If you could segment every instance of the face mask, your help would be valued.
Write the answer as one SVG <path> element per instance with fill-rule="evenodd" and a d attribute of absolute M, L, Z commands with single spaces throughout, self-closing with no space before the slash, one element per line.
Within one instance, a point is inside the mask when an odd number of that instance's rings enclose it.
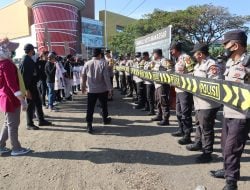
<path fill-rule="evenodd" d="M 235 45 L 233 44 L 232 46 L 226 49 L 225 50 L 223 54 L 223 58 L 224 57 L 227 59 L 229 59 L 233 53 L 235 51 L 233 50 L 229 50 Z"/>

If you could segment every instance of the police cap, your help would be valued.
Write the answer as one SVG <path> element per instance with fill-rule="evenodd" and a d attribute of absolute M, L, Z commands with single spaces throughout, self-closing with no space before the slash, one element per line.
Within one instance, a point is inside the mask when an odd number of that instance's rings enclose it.
<path fill-rule="evenodd" d="M 136 58 L 141 57 L 141 52 L 136 52 L 135 55 Z"/>
<path fill-rule="evenodd" d="M 242 43 L 246 43 L 247 41 L 247 37 L 246 33 L 242 30 L 234 30 L 230 31 L 224 34 L 224 41 L 223 39 L 222 43 L 225 44 L 232 40 L 236 40 L 242 42 Z"/>
<path fill-rule="evenodd" d="M 173 41 L 172 43 L 171 41 L 170 48 L 168 49 L 173 50 L 171 49 L 176 49 L 178 51 L 182 51 L 182 43 L 177 41 Z"/>
<path fill-rule="evenodd" d="M 33 50 L 37 47 L 35 47 L 31 44 L 27 43 L 29 44 L 27 44 L 24 46 L 24 50 L 27 51 Z"/>
<path fill-rule="evenodd" d="M 106 49 L 105 52 L 105 54 L 110 54 L 112 52 L 108 49 Z"/>
<path fill-rule="evenodd" d="M 155 53 L 161 56 L 162 54 L 162 49 L 155 49 L 154 48 L 153 53 Z"/>
<path fill-rule="evenodd" d="M 95 48 L 93 51 L 93 57 L 98 57 L 101 53 L 102 55 L 102 51 L 101 48 Z"/>
<path fill-rule="evenodd" d="M 193 53 L 194 53 L 198 51 L 205 53 L 208 53 L 209 49 L 208 45 L 203 43 L 196 43 L 194 46 L 192 51 L 190 52 Z"/>
<path fill-rule="evenodd" d="M 143 52 L 142 55 L 143 57 L 148 56 L 149 56 L 149 53 L 147 52 Z"/>

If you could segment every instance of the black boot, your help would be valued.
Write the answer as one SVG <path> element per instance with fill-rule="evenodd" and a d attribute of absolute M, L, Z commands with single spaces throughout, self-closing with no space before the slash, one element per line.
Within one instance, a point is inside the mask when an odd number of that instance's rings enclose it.
<path fill-rule="evenodd" d="M 108 117 L 104 119 L 103 120 L 103 124 L 105 125 L 110 124 L 112 119 L 110 118 L 112 117 Z"/>
<path fill-rule="evenodd" d="M 151 117 L 151 121 L 161 121 L 162 120 L 162 116 L 156 115 L 158 116 L 156 116 L 152 118 Z"/>
<path fill-rule="evenodd" d="M 157 125 L 162 126 L 166 126 L 170 125 L 169 122 L 169 120 L 166 120 L 164 119 L 159 122 L 157 122 Z"/>
<path fill-rule="evenodd" d="M 196 142 L 192 144 L 186 146 L 186 149 L 190 151 L 201 151 L 202 150 L 202 146 L 201 142 Z"/>
<path fill-rule="evenodd" d="M 180 140 L 179 138 L 178 142 L 180 145 L 184 145 L 192 143 L 190 135 L 191 134 L 188 134 L 184 135 Z"/>
<path fill-rule="evenodd" d="M 223 189 L 224 190 L 237 190 L 238 189 L 237 186 L 237 181 L 231 180 L 226 180 L 226 184 Z"/>
<path fill-rule="evenodd" d="M 210 175 L 215 178 L 223 178 L 224 179 L 225 174 L 225 170 L 224 169 L 220 169 L 218 170 L 214 170 L 210 171 Z"/>
<path fill-rule="evenodd" d="M 144 106 L 139 104 L 133 107 L 135 109 L 140 109 L 144 108 Z"/>
<path fill-rule="evenodd" d="M 180 130 L 177 131 L 170 134 L 173 136 L 176 137 L 183 137 L 184 136 L 184 132 Z"/>
<path fill-rule="evenodd" d="M 133 97 L 133 95 L 134 94 L 130 93 L 125 96 L 127 97 Z"/>
<path fill-rule="evenodd" d="M 92 123 L 88 123 L 87 126 L 87 132 L 90 134 L 94 133 L 93 132 Z"/>

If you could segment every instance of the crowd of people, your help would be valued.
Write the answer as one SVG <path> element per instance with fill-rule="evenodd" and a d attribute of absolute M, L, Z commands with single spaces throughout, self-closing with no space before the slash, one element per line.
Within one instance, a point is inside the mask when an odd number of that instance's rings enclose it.
<path fill-rule="evenodd" d="M 132 98 L 135 104 L 133 108 L 148 111 L 147 115 L 152 116 L 152 121 L 158 121 L 156 125 L 165 126 L 171 125 L 169 121 L 171 98 L 170 94 L 172 88 L 169 84 L 147 81 L 126 71 L 119 71 L 112 67 L 117 65 L 134 67 L 140 69 L 156 71 L 168 71 L 200 77 L 221 80 L 250 84 L 250 61 L 247 55 L 247 36 L 245 32 L 240 30 L 229 31 L 224 35 L 225 61 L 213 59 L 209 54 L 209 45 L 202 43 L 197 43 L 189 54 L 185 53 L 181 42 L 172 42 L 170 46 L 170 52 L 172 59 L 167 59 L 163 57 L 162 49 L 155 49 L 151 52 L 136 52 L 134 56 L 127 54 L 116 59 L 112 58 L 111 50 L 94 49 L 93 58 L 85 63 L 81 58 L 70 55 L 63 58 L 52 52 L 44 51 L 37 60 L 32 59 L 35 53 L 33 44 L 25 44 L 24 51 L 25 55 L 22 62 L 17 69 L 11 60 L 11 54 L 17 46 L 6 39 L 0 41 L 0 108 L 5 114 L 5 120 L 0 139 L 0 153 L 6 153 L 11 151 L 11 155 L 20 155 L 28 153 L 30 149 L 22 148 L 18 140 L 18 126 L 20 122 L 20 104 L 26 112 L 27 130 L 36 130 L 40 128 L 33 123 L 34 115 L 38 118 L 38 126 L 53 125 L 44 118 L 43 107 L 52 111 L 56 111 L 56 102 L 72 100 L 72 95 L 79 91 L 87 94 L 87 112 L 86 116 L 87 132 L 91 134 L 95 131 L 92 126 L 94 109 L 98 99 L 99 101 L 103 123 L 107 124 L 112 123 L 108 113 L 108 100 L 113 101 L 113 89 L 119 89 L 122 95 Z M 214 141 L 214 126 L 217 113 L 223 106 L 216 102 L 196 96 L 179 88 L 175 88 L 176 96 L 176 115 L 178 123 L 178 129 L 171 135 L 178 138 L 178 144 L 186 146 L 187 151 L 199 151 L 203 152 L 196 158 L 196 163 L 207 163 L 212 161 L 212 157 Z M 240 160 L 250 129 L 250 112 L 243 113 L 224 105 L 224 115 L 221 144 L 224 163 L 223 169 L 211 171 L 211 175 L 218 178 L 226 178 L 226 184 L 223 190 L 235 190 L 240 176 Z M 191 136 L 193 130 L 192 113 L 194 107 L 197 125 L 193 142 Z M 12 150 L 6 148 L 6 140 L 10 137 Z M 113 88 L 113 78 L 116 82 L 117 87 Z M 15 72 L 15 81 L 10 79 Z"/>

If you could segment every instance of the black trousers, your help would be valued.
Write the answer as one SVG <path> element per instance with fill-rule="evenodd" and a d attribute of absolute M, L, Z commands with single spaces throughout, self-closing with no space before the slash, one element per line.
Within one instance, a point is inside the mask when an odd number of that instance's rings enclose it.
<path fill-rule="evenodd" d="M 224 161 L 225 177 L 228 180 L 239 180 L 240 176 L 240 159 L 245 146 L 248 135 L 250 128 L 250 119 L 237 119 L 225 118 L 223 124 L 221 140 L 221 144 L 223 157 Z"/>
<path fill-rule="evenodd" d="M 38 88 L 40 92 L 42 99 L 42 105 L 46 106 L 44 105 L 46 105 L 46 101 L 45 100 L 48 90 L 48 89 L 47 85 L 46 80 L 40 80 L 38 83 Z"/>
<path fill-rule="evenodd" d="M 176 95 L 176 112 L 179 128 L 179 129 L 182 133 L 183 131 L 185 135 L 190 135 L 192 130 L 192 116 L 191 118 L 192 110 L 193 94 L 186 92 L 178 92 Z"/>
<path fill-rule="evenodd" d="M 155 90 L 155 97 L 157 110 L 158 114 L 157 112 L 158 117 L 163 117 L 163 121 L 164 120 L 168 121 L 170 116 L 170 103 L 169 99 L 170 91 L 170 85 L 166 84 L 163 84 L 162 86 L 156 89 Z"/>
<path fill-rule="evenodd" d="M 120 88 L 119 77 L 119 72 L 115 72 L 115 77 L 117 88 Z"/>
<path fill-rule="evenodd" d="M 154 84 L 146 84 L 146 91 L 147 101 L 149 106 L 150 112 L 154 112 L 155 104 L 155 96 L 154 98 L 155 94 L 155 88 Z"/>
<path fill-rule="evenodd" d="M 92 123 L 93 121 L 93 116 L 95 107 L 97 100 L 99 100 L 100 106 L 102 110 L 102 116 L 104 121 L 108 116 L 108 108 L 107 104 L 108 100 L 108 92 L 104 92 L 102 93 L 88 93 L 87 108 L 87 112 L 86 119 L 87 123 Z"/>
<path fill-rule="evenodd" d="M 127 75 L 126 78 L 127 83 L 129 90 L 129 94 L 133 95 L 133 91 L 134 89 L 132 77 L 131 75 Z"/>
<path fill-rule="evenodd" d="M 121 90 L 123 93 L 126 93 L 127 89 L 127 85 L 125 73 L 124 73 L 121 75 L 120 76 Z"/>
<path fill-rule="evenodd" d="M 32 125 L 34 124 L 33 121 L 34 112 L 36 111 L 39 122 L 43 121 L 44 119 L 44 114 L 42 108 L 42 103 L 40 94 L 37 88 L 34 87 L 34 88 L 30 90 L 32 97 L 31 101 L 29 98 L 27 101 L 28 105 L 26 114 L 27 124 L 28 125 Z"/>
<path fill-rule="evenodd" d="M 138 105 L 145 106 L 146 102 L 146 87 L 143 81 L 141 82 L 136 83 L 137 92 L 138 98 Z"/>
<path fill-rule="evenodd" d="M 220 108 L 212 108 L 214 109 L 210 109 L 198 110 L 196 111 L 197 115 L 197 118 L 199 122 L 199 126 L 197 126 L 196 131 L 195 141 L 196 143 L 200 143 L 202 144 L 203 152 L 206 153 L 211 153 L 213 152 L 214 136 L 214 128 L 216 115 L 219 109 Z"/>
<path fill-rule="evenodd" d="M 110 79 L 112 87 L 113 87 L 113 77 L 114 76 L 110 77 Z"/>

